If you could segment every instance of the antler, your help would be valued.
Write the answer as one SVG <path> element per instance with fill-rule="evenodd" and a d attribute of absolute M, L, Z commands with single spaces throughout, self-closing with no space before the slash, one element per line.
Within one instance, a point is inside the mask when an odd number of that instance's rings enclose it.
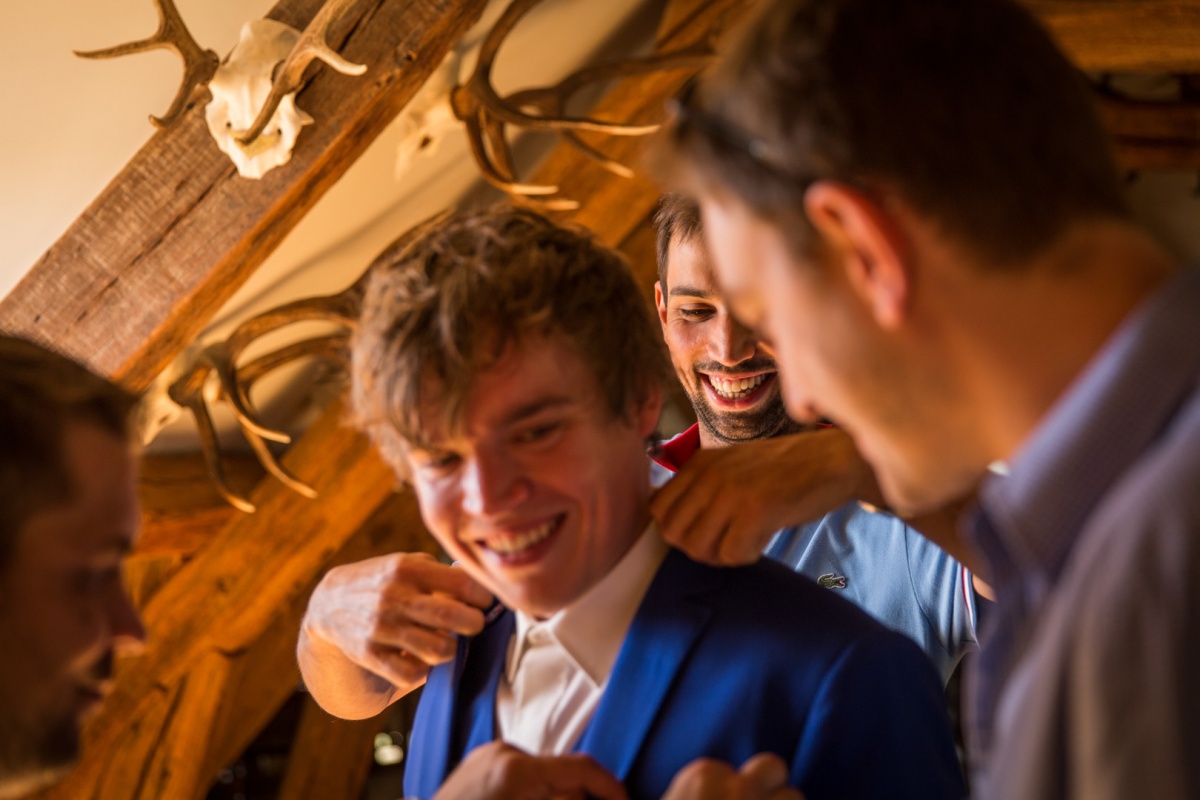
<path fill-rule="evenodd" d="M 305 29 L 291 52 L 276 68 L 270 93 L 251 127 L 237 139 L 244 144 L 249 144 L 261 134 L 285 96 L 300 89 L 305 70 L 314 59 L 322 61 L 343 74 L 361 76 L 366 70 L 367 66 L 350 62 L 329 47 L 326 38 L 330 26 L 358 0 L 328 0 Z"/>
<path fill-rule="evenodd" d="M 559 132 L 573 146 L 614 173 L 628 177 L 632 171 L 581 140 L 575 133 L 585 131 L 627 136 L 642 136 L 657 130 L 661 124 L 633 125 L 581 116 L 576 117 L 565 114 L 566 103 L 582 86 L 615 78 L 683 68 L 699 68 L 711 58 L 713 51 L 710 43 L 706 43 L 677 51 L 583 68 L 571 74 L 554 86 L 523 90 L 502 98 L 491 84 L 491 74 L 500 46 L 522 16 L 542 0 L 513 0 L 482 43 L 474 71 L 465 83 L 452 89 L 451 104 L 455 114 L 466 126 L 471 150 L 486 180 L 506 192 L 528 198 L 542 198 L 558 193 L 559 187 L 522 183 L 517 180 L 514 161 L 505 134 L 505 125 L 514 125 L 531 130 Z M 560 199 L 538 201 L 545 206 L 559 211 L 579 206 L 574 200 Z"/>
<path fill-rule="evenodd" d="M 290 436 L 261 422 L 250 398 L 253 385 L 264 376 L 289 363 L 305 357 L 337 358 L 343 354 L 357 319 L 365 279 L 365 275 L 348 288 L 335 295 L 303 299 L 266 311 L 240 324 L 226 340 L 205 346 L 191 370 L 170 385 L 167 393 L 174 402 L 190 411 L 196 420 L 202 451 L 218 491 L 231 504 L 247 513 L 256 509 L 248 499 L 231 488 L 224 475 L 215 429 L 209 409 L 223 398 L 228 402 L 243 434 L 267 471 L 295 491 L 307 497 L 316 497 L 315 490 L 287 470 L 275 457 L 265 440 L 288 443 Z M 343 331 L 301 340 L 240 365 L 238 361 L 248 346 L 263 336 L 291 324 L 304 321 L 325 321 L 342 325 Z"/>
<path fill-rule="evenodd" d="M 164 127 L 173 123 L 182 113 L 186 103 L 196 88 L 204 85 L 211 79 L 219 64 L 219 58 L 215 52 L 201 48 L 188 31 L 172 0 L 155 0 L 160 22 L 156 33 L 148 38 L 94 51 L 74 51 L 77 56 L 95 59 L 111 58 L 161 48 L 171 48 L 183 58 L 185 70 L 181 84 L 167 113 L 161 118 L 150 115 L 151 122 L 157 127 Z"/>
<path fill-rule="evenodd" d="M 229 486 L 221 463 L 220 450 L 210 408 L 223 399 L 228 402 L 242 432 L 266 470 L 295 491 L 307 497 L 316 497 L 315 491 L 281 465 L 267 446 L 266 440 L 287 443 L 291 439 L 285 432 L 273 429 L 261 422 L 250 400 L 251 389 L 260 378 L 304 356 L 342 361 L 360 313 L 362 300 L 371 271 L 367 269 L 351 286 L 337 294 L 298 300 L 263 312 L 238 325 L 228 338 L 202 348 L 192 365 L 167 386 L 166 395 L 179 407 L 188 409 L 195 418 L 205 460 L 219 492 L 230 504 L 248 513 L 255 512 L 254 504 Z M 238 362 L 249 345 L 266 335 L 293 323 L 314 321 L 333 322 L 343 330 L 300 340 L 242 364 Z M 393 262 L 427 230 L 450 214 L 452 210 L 446 210 L 427 219 L 408 230 L 377 258 L 377 262 Z"/>

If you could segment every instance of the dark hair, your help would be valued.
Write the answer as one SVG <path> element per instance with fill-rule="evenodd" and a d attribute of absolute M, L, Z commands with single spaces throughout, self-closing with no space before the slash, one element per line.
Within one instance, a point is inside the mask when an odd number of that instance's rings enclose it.
<path fill-rule="evenodd" d="M 657 275 L 665 293 L 667 289 L 667 273 L 670 240 L 676 238 L 682 242 L 692 242 L 702 233 L 702 223 L 698 203 L 691 197 L 677 192 L 668 192 L 661 197 L 653 218 L 656 229 Z"/>
<path fill-rule="evenodd" d="M 766 219 L 782 226 L 802 253 L 814 237 L 802 210 L 804 191 L 817 179 L 841 180 L 869 192 L 874 187 L 887 188 L 995 263 L 1017 263 L 1054 239 L 1067 224 L 1078 219 L 1128 216 L 1119 174 L 1084 77 L 1076 71 L 1029 12 L 1009 0 L 776 0 L 767 3 L 734 35 L 714 67 L 679 105 L 662 151 L 667 168 L 682 166 L 696 179 L 725 187 Z"/>
<path fill-rule="evenodd" d="M 405 443 L 428 444 L 422 433 L 421 390 L 430 378 L 436 381 L 447 431 L 457 429 L 463 404 L 476 377 L 495 363 L 508 344 L 530 334 L 564 335 L 588 363 L 614 416 L 628 413 L 631 403 L 663 383 L 669 373 L 661 337 L 642 293 L 625 259 L 581 230 L 565 228 L 535 212 L 505 205 L 449 216 L 384 252 L 372 266 L 361 317 L 351 348 L 351 408 L 356 424 L 369 434 L 393 468 L 402 463 Z"/>
<path fill-rule="evenodd" d="M 71 423 L 92 424 L 124 440 L 131 436 L 131 415 L 137 400 L 134 395 L 78 363 L 43 346 L 15 336 L 0 334 L 0 566 L 7 564 L 18 532 L 31 515 L 49 506 L 69 499 L 75 490 L 63 454 L 64 429 Z"/>

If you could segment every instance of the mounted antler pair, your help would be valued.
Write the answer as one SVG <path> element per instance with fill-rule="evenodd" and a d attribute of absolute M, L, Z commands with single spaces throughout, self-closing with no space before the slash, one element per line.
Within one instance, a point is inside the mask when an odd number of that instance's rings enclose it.
<path fill-rule="evenodd" d="M 77 56 L 95 59 L 111 58 L 162 48 L 173 49 L 184 61 L 184 77 L 167 114 L 160 118 L 150 115 L 151 122 L 158 127 L 168 126 L 177 121 L 195 90 L 208 84 L 219 66 L 220 60 L 214 51 L 202 49 L 189 32 L 172 0 L 154 0 L 161 21 L 155 34 L 145 39 L 94 51 L 74 51 Z M 344 74 L 359 75 L 365 70 L 364 66 L 351 63 L 330 48 L 325 38 L 331 25 L 358 0 L 328 0 L 303 32 L 291 51 L 274 69 L 271 92 L 252 125 L 236 137 L 244 144 L 248 144 L 260 136 L 284 97 L 301 89 L 303 73 L 313 60 L 321 60 Z"/>
<path fill-rule="evenodd" d="M 626 136 L 642 136 L 657 130 L 661 124 L 634 125 L 567 115 L 565 109 L 570 98 L 583 87 L 612 79 L 686 68 L 699 68 L 712 57 L 712 47 L 707 43 L 668 53 L 658 53 L 647 57 L 610 62 L 577 70 L 553 86 L 522 90 L 505 97 L 500 96 L 490 81 L 495 60 L 502 44 L 521 18 L 542 0 L 513 0 L 483 41 L 472 76 L 451 92 L 451 104 L 455 114 L 466 125 L 472 152 L 487 182 L 511 195 L 537 199 L 557 194 L 560 187 L 527 184 L 519 181 L 505 129 L 508 124 L 531 131 L 558 132 L 570 145 L 616 174 L 627 177 L 632 173 L 626 166 L 610 159 L 578 137 L 580 131 Z M 552 200 L 541 200 L 540 204 L 552 210 L 568 210 L 579 206 L 576 201 L 557 198 Z"/>
<path fill-rule="evenodd" d="M 567 102 L 584 86 L 618 78 L 685 68 L 698 68 L 711 57 L 712 48 L 706 43 L 676 51 L 582 68 L 552 86 L 527 89 L 502 97 L 491 83 L 492 71 L 501 46 L 523 16 L 543 0 L 513 0 L 483 40 L 472 76 L 451 91 L 449 100 L 455 116 L 465 124 L 471 150 L 485 179 L 508 194 L 530 199 L 553 211 L 577 208 L 578 202 L 556 196 L 560 188 L 520 182 L 507 135 L 507 127 L 561 134 L 569 144 L 617 175 L 629 176 L 631 171 L 582 140 L 579 131 L 622 136 L 641 136 L 657 130 L 658 124 L 636 125 L 566 114 Z M 233 131 L 233 138 L 245 147 L 260 136 L 285 97 L 299 90 L 306 67 L 316 58 L 347 74 L 361 74 L 365 67 L 348 62 L 329 47 L 325 38 L 330 27 L 357 0 L 327 0 L 286 57 L 273 68 L 270 93 L 254 121 L 245 131 Z M 166 116 L 150 118 L 158 127 L 172 124 L 182 113 L 196 89 L 209 83 L 219 67 L 216 54 L 199 46 L 187 30 L 172 0 L 156 0 L 160 18 L 159 31 L 147 39 L 110 48 L 76 54 L 90 58 L 109 58 L 164 47 L 177 51 L 185 62 L 184 80 Z"/>

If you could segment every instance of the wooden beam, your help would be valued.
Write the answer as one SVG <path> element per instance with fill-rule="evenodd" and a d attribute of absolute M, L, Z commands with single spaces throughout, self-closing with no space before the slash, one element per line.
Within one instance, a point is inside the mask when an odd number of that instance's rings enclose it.
<path fill-rule="evenodd" d="M 285 776 L 277 800 L 307 800 L 311 798 L 360 798 L 372 761 L 372 743 L 386 713 L 364 720 L 344 720 L 333 717 L 321 709 L 311 697 L 306 697 L 299 727 L 289 755 Z"/>
<path fill-rule="evenodd" d="M 54 345 L 137 391 L 144 390 L 172 358 L 201 331 L 213 315 L 398 113 L 458 39 L 481 14 L 487 0 L 359 0 L 329 39 L 349 60 L 368 65 L 368 73 L 356 79 L 322 68 L 298 96 L 298 104 L 318 120 L 301 133 L 291 161 L 257 181 L 241 178 L 208 134 L 201 104 L 195 103 L 176 124 L 156 134 L 0 304 L 4 328 Z M 282 0 L 269 15 L 302 28 L 321 5 L 323 0 Z"/>
<path fill-rule="evenodd" d="M 213 724 L 218 714 L 234 668 L 233 657 L 210 649 L 198 658 L 182 681 L 176 701 L 172 704 L 163 732 L 145 763 L 139 784 L 105 782 L 102 790 L 95 795 L 95 800 L 159 800 L 164 797 L 180 800 L 201 800 L 213 781 L 213 775 L 203 773 L 204 759 L 199 756 L 205 752 L 212 734 Z"/>
<path fill-rule="evenodd" d="M 1067 54 L 1082 70 L 1093 72 L 1166 73 L 1200 73 L 1200 3 L 1195 0 L 1024 0 L 1024 4 L 1040 17 Z"/>
<path fill-rule="evenodd" d="M 141 527 L 135 548 L 131 556 L 134 561 L 172 556 L 189 558 L 208 543 L 216 532 L 242 513 L 228 504 L 217 491 L 202 457 L 199 453 L 146 455 L 142 458 L 139 472 L 138 493 L 141 510 Z M 250 454 L 226 454 L 222 456 L 226 475 L 231 485 L 247 491 L 258 483 L 266 472 Z"/>
<path fill-rule="evenodd" d="M 299 627 L 312 590 L 320 576 L 331 567 L 393 552 L 426 552 L 437 556 L 438 547 L 421 522 L 413 495 L 407 491 L 391 495 L 340 551 L 321 568 L 309 584 L 298 589 L 240 661 L 243 666 L 230 685 L 230 691 L 221 705 L 221 712 L 213 727 L 211 744 L 205 758 L 205 774 L 212 775 L 235 760 L 246 748 L 300 683 L 295 654 Z M 348 797 L 357 796 L 329 794 L 314 797 Z"/>

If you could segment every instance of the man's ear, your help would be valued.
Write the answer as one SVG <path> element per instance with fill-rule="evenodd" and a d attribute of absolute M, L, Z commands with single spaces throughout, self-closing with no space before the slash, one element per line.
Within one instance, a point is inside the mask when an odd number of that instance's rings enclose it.
<path fill-rule="evenodd" d="M 912 288 L 910 249 L 898 223 L 875 199 L 844 183 L 820 180 L 807 190 L 804 203 L 807 216 L 845 272 L 850 284 L 868 306 L 877 324 L 886 329 L 896 328 L 906 314 Z"/>
<path fill-rule="evenodd" d="M 654 292 L 655 302 L 661 324 L 665 329 L 667 322 L 667 315 L 666 300 L 661 281 L 656 281 L 654 285 Z"/>
<path fill-rule="evenodd" d="M 645 439 L 651 435 L 656 429 L 663 404 L 663 389 L 659 382 L 651 380 L 640 390 L 634 404 L 632 417 L 641 438 Z"/>

